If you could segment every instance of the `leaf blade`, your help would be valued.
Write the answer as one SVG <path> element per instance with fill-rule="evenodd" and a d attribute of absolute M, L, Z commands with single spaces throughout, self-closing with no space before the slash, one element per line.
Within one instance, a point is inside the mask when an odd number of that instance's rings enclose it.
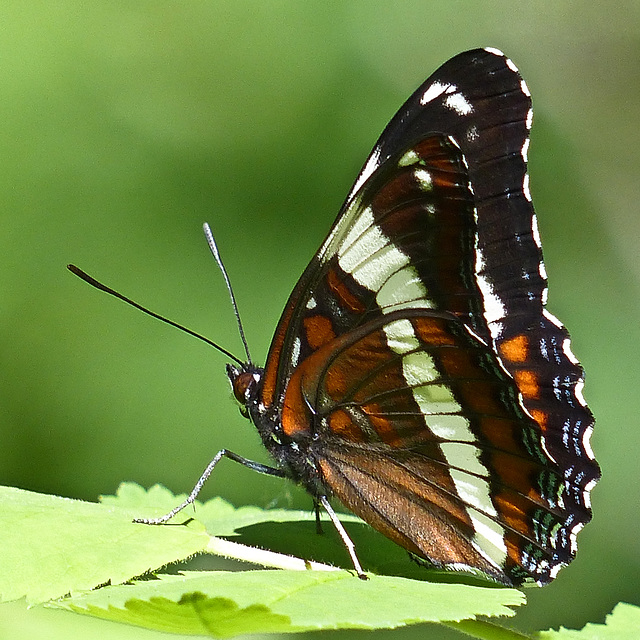
<path fill-rule="evenodd" d="M 238 572 L 186 572 L 177 576 L 160 576 L 161 580 L 113 587 L 60 601 L 57 605 L 77 612 L 164 631 L 187 633 L 206 633 L 213 637 L 224 638 L 251 632 L 294 632 L 333 629 L 366 629 L 393 628 L 424 622 L 455 621 L 473 619 L 477 616 L 513 616 L 512 607 L 524 603 L 524 595 L 518 590 L 453 584 L 437 584 L 386 576 L 373 576 L 365 583 L 348 572 L 299 572 L 263 570 Z M 176 625 L 178 619 L 184 626 Z"/>

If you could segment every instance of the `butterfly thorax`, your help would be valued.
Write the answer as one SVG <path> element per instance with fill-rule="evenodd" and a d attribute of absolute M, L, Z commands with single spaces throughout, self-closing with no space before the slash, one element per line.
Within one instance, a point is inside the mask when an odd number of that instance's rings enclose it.
<path fill-rule="evenodd" d="M 236 399 L 240 405 L 241 413 L 255 425 L 266 449 L 290 479 L 305 486 L 314 496 L 325 495 L 329 493 L 311 454 L 312 438 L 306 430 L 292 438 L 284 432 L 281 416 L 274 405 L 267 407 L 261 400 L 261 389 L 263 381 L 264 369 L 251 364 L 244 364 L 241 368 L 228 364 L 226 370 Z"/>

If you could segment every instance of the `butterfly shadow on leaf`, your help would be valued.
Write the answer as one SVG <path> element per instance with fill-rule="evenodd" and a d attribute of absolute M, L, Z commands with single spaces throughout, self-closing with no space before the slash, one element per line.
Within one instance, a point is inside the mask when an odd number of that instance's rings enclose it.
<path fill-rule="evenodd" d="M 352 570 L 349 557 L 340 538 L 330 522 L 322 521 L 322 533 L 317 533 L 315 521 L 297 521 L 293 522 L 263 522 L 238 528 L 235 535 L 224 537 L 232 542 L 301 558 L 308 560 Z M 356 546 L 357 552 L 366 571 L 377 575 L 389 575 L 424 581 L 465 584 L 485 587 L 498 586 L 493 583 L 468 574 L 441 571 L 422 565 L 403 549 L 377 532 L 364 522 L 346 522 L 345 527 Z M 207 570 L 237 570 L 241 567 L 238 563 L 211 556 L 199 556 L 177 566 L 178 570 L 190 569 Z"/>

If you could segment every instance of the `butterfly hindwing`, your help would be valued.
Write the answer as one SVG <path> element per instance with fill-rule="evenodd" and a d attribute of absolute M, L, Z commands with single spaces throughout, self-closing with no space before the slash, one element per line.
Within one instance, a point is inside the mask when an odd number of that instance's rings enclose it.
<path fill-rule="evenodd" d="M 502 581 L 502 565 L 518 563 L 518 544 L 524 537 L 539 556 L 551 563 L 553 554 L 546 541 L 527 538 L 533 514 L 544 508 L 547 523 L 560 528 L 565 516 L 561 509 L 550 507 L 546 498 L 530 482 L 539 475 L 560 486 L 562 479 L 541 448 L 536 424 L 518 403 L 516 387 L 492 351 L 455 316 L 425 309 L 394 311 L 326 344 L 301 364 L 291 378 L 285 398 L 282 421 L 285 434 L 296 439 L 300 425 L 313 424 L 318 446 L 309 447 L 331 489 L 346 506 L 403 546 L 439 567 L 481 571 Z"/>

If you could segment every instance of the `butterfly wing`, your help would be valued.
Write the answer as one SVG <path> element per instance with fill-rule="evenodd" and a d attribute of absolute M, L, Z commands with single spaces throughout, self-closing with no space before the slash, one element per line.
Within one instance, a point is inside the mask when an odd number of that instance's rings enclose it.
<path fill-rule="evenodd" d="M 500 331 L 499 320 L 506 314 L 505 301 L 509 300 L 509 312 L 518 312 L 518 304 L 529 315 L 540 314 L 546 281 L 540 272 L 541 252 L 533 231 L 535 219 L 532 206 L 525 194 L 526 158 L 532 106 L 521 78 L 508 58 L 491 51 L 475 50 L 458 55 L 443 65 L 410 97 L 386 127 L 365 164 L 324 243 L 293 290 L 276 331 L 267 362 L 264 397 L 267 402 L 280 401 L 288 379 L 299 362 L 314 349 L 314 340 L 307 341 L 303 323 L 332 307 L 327 316 L 336 322 L 336 333 L 344 332 L 402 302 L 451 310 L 465 315 L 477 333 L 485 337 Z"/>
<path fill-rule="evenodd" d="M 550 568 L 570 561 L 571 550 L 556 543 L 556 533 L 565 527 L 567 516 L 564 506 L 550 496 L 561 494 L 564 480 L 561 470 L 551 463 L 541 440 L 539 427 L 520 403 L 518 390 L 497 356 L 463 321 L 450 314 L 424 309 L 408 309 L 389 313 L 329 342 L 302 362 L 290 380 L 283 411 L 284 426 L 291 437 L 307 433 L 306 425 L 313 425 L 314 437 L 308 447 L 330 489 L 346 506 L 400 545 L 440 568 L 481 572 L 509 585 L 531 575 L 541 582 L 550 581 Z M 536 561 L 522 571 L 523 548 Z"/>
<path fill-rule="evenodd" d="M 439 566 L 479 570 L 504 582 L 518 583 L 529 577 L 545 584 L 575 555 L 575 535 L 591 516 L 588 493 L 600 474 L 588 444 L 593 421 L 581 395 L 583 370 L 570 352 L 568 331 L 545 310 L 546 279 L 526 171 L 526 155 L 531 118 L 530 96 L 514 65 L 498 51 L 478 50 L 460 54 L 444 65 L 415 92 L 388 125 L 366 163 L 329 234 L 292 293 L 276 331 L 262 380 L 260 402 L 281 423 L 284 435 L 310 450 L 327 486 L 353 510 L 398 543 Z M 443 346 L 433 337 L 439 332 L 452 342 Z M 455 354 L 451 366 L 443 354 Z"/>

